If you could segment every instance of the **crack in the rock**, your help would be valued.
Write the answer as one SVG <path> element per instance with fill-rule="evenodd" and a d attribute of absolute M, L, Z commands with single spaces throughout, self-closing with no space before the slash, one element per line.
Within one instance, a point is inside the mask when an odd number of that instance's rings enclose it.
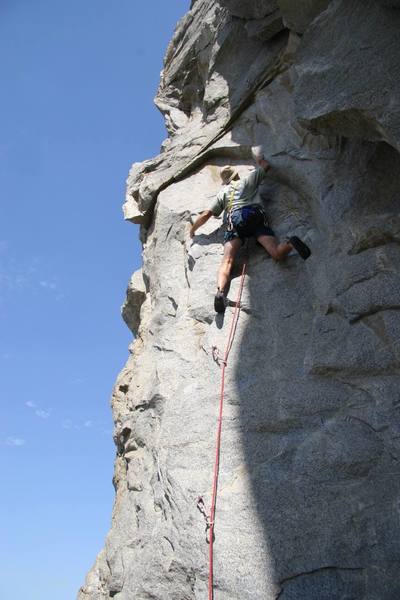
<path fill-rule="evenodd" d="M 172 305 L 174 310 L 175 310 L 175 314 L 176 314 L 178 308 L 178 304 L 173 297 L 168 295 L 169 296 L 167 296 L 170 301 Z M 175 316 L 176 315 L 171 315 L 171 316 Z"/>
<path fill-rule="evenodd" d="M 175 174 L 170 176 L 167 180 L 160 184 L 155 192 L 151 203 L 143 215 L 145 228 L 147 229 L 152 221 L 158 196 L 161 192 L 172 184 L 182 179 L 192 172 L 207 160 L 214 152 L 212 146 L 221 139 L 224 135 L 230 131 L 234 123 L 239 119 L 242 114 L 251 104 L 254 97 L 258 91 L 273 82 L 275 78 L 290 67 L 290 63 L 288 63 L 283 60 L 286 50 L 286 45 L 281 50 L 273 63 L 267 67 L 263 73 L 255 80 L 253 86 L 249 91 L 233 110 L 225 124 L 220 128 L 219 132 L 212 137 L 189 162 L 177 170 Z"/>
<path fill-rule="evenodd" d="M 331 566 L 327 566 L 314 569 L 315 570 L 301 572 L 294 575 L 289 576 L 283 579 L 279 582 L 279 586 L 282 588 L 279 592 L 275 599 L 276 600 L 280 599 L 285 590 L 283 586 L 287 583 L 294 580 L 298 578 L 316 574 L 317 573 L 329 571 L 334 572 L 344 571 L 355 572 L 360 571 L 364 571 L 364 567 L 342 567 L 333 565 Z"/>
<path fill-rule="evenodd" d="M 364 275 L 354 281 L 350 282 L 348 286 L 341 291 L 340 292 L 337 297 L 339 297 L 338 298 L 342 296 L 356 285 L 363 282 L 371 280 L 378 276 L 382 274 L 383 272 L 384 271 L 380 270 L 372 274 L 368 275 Z"/>
<path fill-rule="evenodd" d="M 166 234 L 164 242 L 165 240 L 166 242 L 170 233 L 174 223 L 172 223 L 168 229 Z"/>
<path fill-rule="evenodd" d="M 349 323 L 353 324 L 358 322 L 365 318 L 375 315 L 379 313 L 391 310 L 396 311 L 400 310 L 400 304 L 392 304 L 394 305 L 380 306 L 373 306 L 367 311 L 360 313 L 349 319 Z M 394 343 L 388 344 L 393 345 Z"/>
<path fill-rule="evenodd" d="M 351 420 L 355 420 L 358 421 L 366 426 L 370 429 L 375 433 L 379 433 L 379 430 L 375 428 L 369 423 L 363 419 L 359 417 L 352 415 L 346 415 L 345 420 L 347 420 L 349 423 Z"/>

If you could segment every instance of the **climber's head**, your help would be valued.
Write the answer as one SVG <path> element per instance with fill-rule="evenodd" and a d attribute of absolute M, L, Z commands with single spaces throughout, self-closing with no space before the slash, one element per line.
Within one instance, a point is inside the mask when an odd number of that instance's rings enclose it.
<path fill-rule="evenodd" d="M 229 184 L 232 180 L 239 179 L 239 175 L 237 171 L 234 167 L 230 166 L 226 166 L 221 169 L 220 174 L 223 183 L 225 184 Z"/>

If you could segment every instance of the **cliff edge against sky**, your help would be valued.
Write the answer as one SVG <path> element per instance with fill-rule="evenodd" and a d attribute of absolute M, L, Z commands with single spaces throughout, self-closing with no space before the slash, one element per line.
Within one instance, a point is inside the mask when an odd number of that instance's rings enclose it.
<path fill-rule="evenodd" d="M 261 248 L 252 243 L 243 304 L 227 376 L 215 547 L 215 598 L 225 600 L 399 600 L 400 528 L 399 518 L 400 404 L 400 214 L 400 0 L 194 0 L 188 14 L 180 21 L 167 51 L 156 103 L 164 115 L 169 136 L 157 157 L 133 165 L 128 179 L 125 218 L 141 225 L 143 268 L 132 276 L 122 314 L 136 337 L 129 358 L 116 383 L 112 399 L 117 453 L 114 479 L 116 495 L 111 528 L 104 546 L 78 595 L 79 600 L 201 600 L 207 597 L 208 553 L 202 517 L 195 505 L 198 495 L 210 502 L 220 370 L 212 355 L 212 346 L 224 349 L 233 308 L 217 319 L 212 308 L 216 274 L 222 251 L 221 219 L 213 219 L 190 241 L 186 224 L 210 204 L 220 186 L 219 168 L 231 163 L 244 175 L 252 169 L 251 146 L 261 144 L 272 167 L 263 190 L 266 209 L 278 236 L 298 234 L 312 247 L 313 256 L 305 263 L 295 254 L 282 264 L 274 263 Z M 229 296 L 234 299 L 239 282 L 239 267 L 235 272 Z"/>

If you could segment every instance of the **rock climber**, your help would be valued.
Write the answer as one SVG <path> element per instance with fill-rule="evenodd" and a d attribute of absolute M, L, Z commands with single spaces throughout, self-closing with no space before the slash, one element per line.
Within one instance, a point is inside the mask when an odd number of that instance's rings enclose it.
<path fill-rule="evenodd" d="M 227 303 L 226 294 L 235 257 L 238 251 L 244 242 L 245 238 L 254 237 L 274 260 L 282 261 L 294 248 L 305 261 L 310 256 L 311 252 L 307 245 L 296 236 L 289 237 L 286 241 L 279 243 L 273 231 L 269 226 L 263 207 L 263 202 L 259 192 L 259 187 L 271 165 L 262 154 L 254 156 L 258 166 L 247 178 L 241 179 L 235 168 L 231 166 L 227 166 L 221 169 L 220 174 L 223 185 L 210 209 L 203 211 L 194 222 L 190 228 L 190 237 L 193 238 L 197 229 L 207 222 L 211 216 L 218 217 L 224 210 L 224 222 L 226 229 L 224 236 L 224 254 L 219 268 L 217 282 L 217 290 L 214 301 L 214 308 L 217 313 L 224 313 Z"/>

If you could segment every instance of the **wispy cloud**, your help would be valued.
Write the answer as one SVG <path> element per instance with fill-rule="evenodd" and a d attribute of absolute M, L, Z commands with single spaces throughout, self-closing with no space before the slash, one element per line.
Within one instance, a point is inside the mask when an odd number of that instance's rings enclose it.
<path fill-rule="evenodd" d="M 29 292 L 35 294 L 43 293 L 50 294 L 57 301 L 62 300 L 65 296 L 55 276 L 47 276 L 48 267 L 38 258 L 34 257 L 27 260 L 14 258 L 6 241 L 0 241 L 0 253 L 2 256 L 2 263 L 0 266 L 0 284 L 2 288 L 3 300 L 8 295 L 24 292 L 25 293 Z"/>
<path fill-rule="evenodd" d="M 26 440 L 25 439 L 11 436 L 5 439 L 5 444 L 8 446 L 18 447 L 23 446 L 26 444 Z"/>
<path fill-rule="evenodd" d="M 37 416 L 42 419 L 48 419 L 50 416 L 50 411 L 47 411 L 42 409 L 38 409 L 34 411 L 36 415 Z"/>
<path fill-rule="evenodd" d="M 57 285 L 54 281 L 50 281 L 43 280 L 39 281 L 39 285 L 43 288 L 51 290 L 55 290 L 57 289 Z"/>
<path fill-rule="evenodd" d="M 81 430 L 82 428 L 87 427 L 86 424 L 88 421 L 84 422 L 86 423 L 81 424 L 74 422 L 70 419 L 64 419 L 61 424 L 62 428 L 66 430 Z"/>
<path fill-rule="evenodd" d="M 85 421 L 81 422 L 75 422 L 71 419 L 64 419 L 61 423 L 61 427 L 66 430 L 75 431 L 90 430 L 94 433 L 100 433 L 108 435 L 112 435 L 112 429 L 107 428 L 104 423 L 99 422 L 95 422 L 89 419 Z"/>
<path fill-rule="evenodd" d="M 35 402 L 29 400 L 25 402 L 25 406 L 34 411 L 34 414 L 38 417 L 42 419 L 47 419 L 51 416 L 51 411 L 40 408 Z"/>
<path fill-rule="evenodd" d="M 44 289 L 54 293 L 54 297 L 56 301 L 59 301 L 65 298 L 65 294 L 60 291 L 59 288 L 58 284 L 54 281 L 41 280 L 39 283 L 40 287 Z"/>
<path fill-rule="evenodd" d="M 59 422 L 59 426 L 66 431 L 85 431 L 89 430 L 94 433 L 92 434 L 99 433 L 107 435 L 112 435 L 112 430 L 103 422 L 91 420 L 93 419 L 88 419 L 81 421 L 76 421 L 70 418 L 64 418 Z M 34 413 L 37 417 L 45 420 L 51 418 L 52 409 L 42 409 L 38 404 L 31 400 L 25 401 L 25 406 Z"/>

